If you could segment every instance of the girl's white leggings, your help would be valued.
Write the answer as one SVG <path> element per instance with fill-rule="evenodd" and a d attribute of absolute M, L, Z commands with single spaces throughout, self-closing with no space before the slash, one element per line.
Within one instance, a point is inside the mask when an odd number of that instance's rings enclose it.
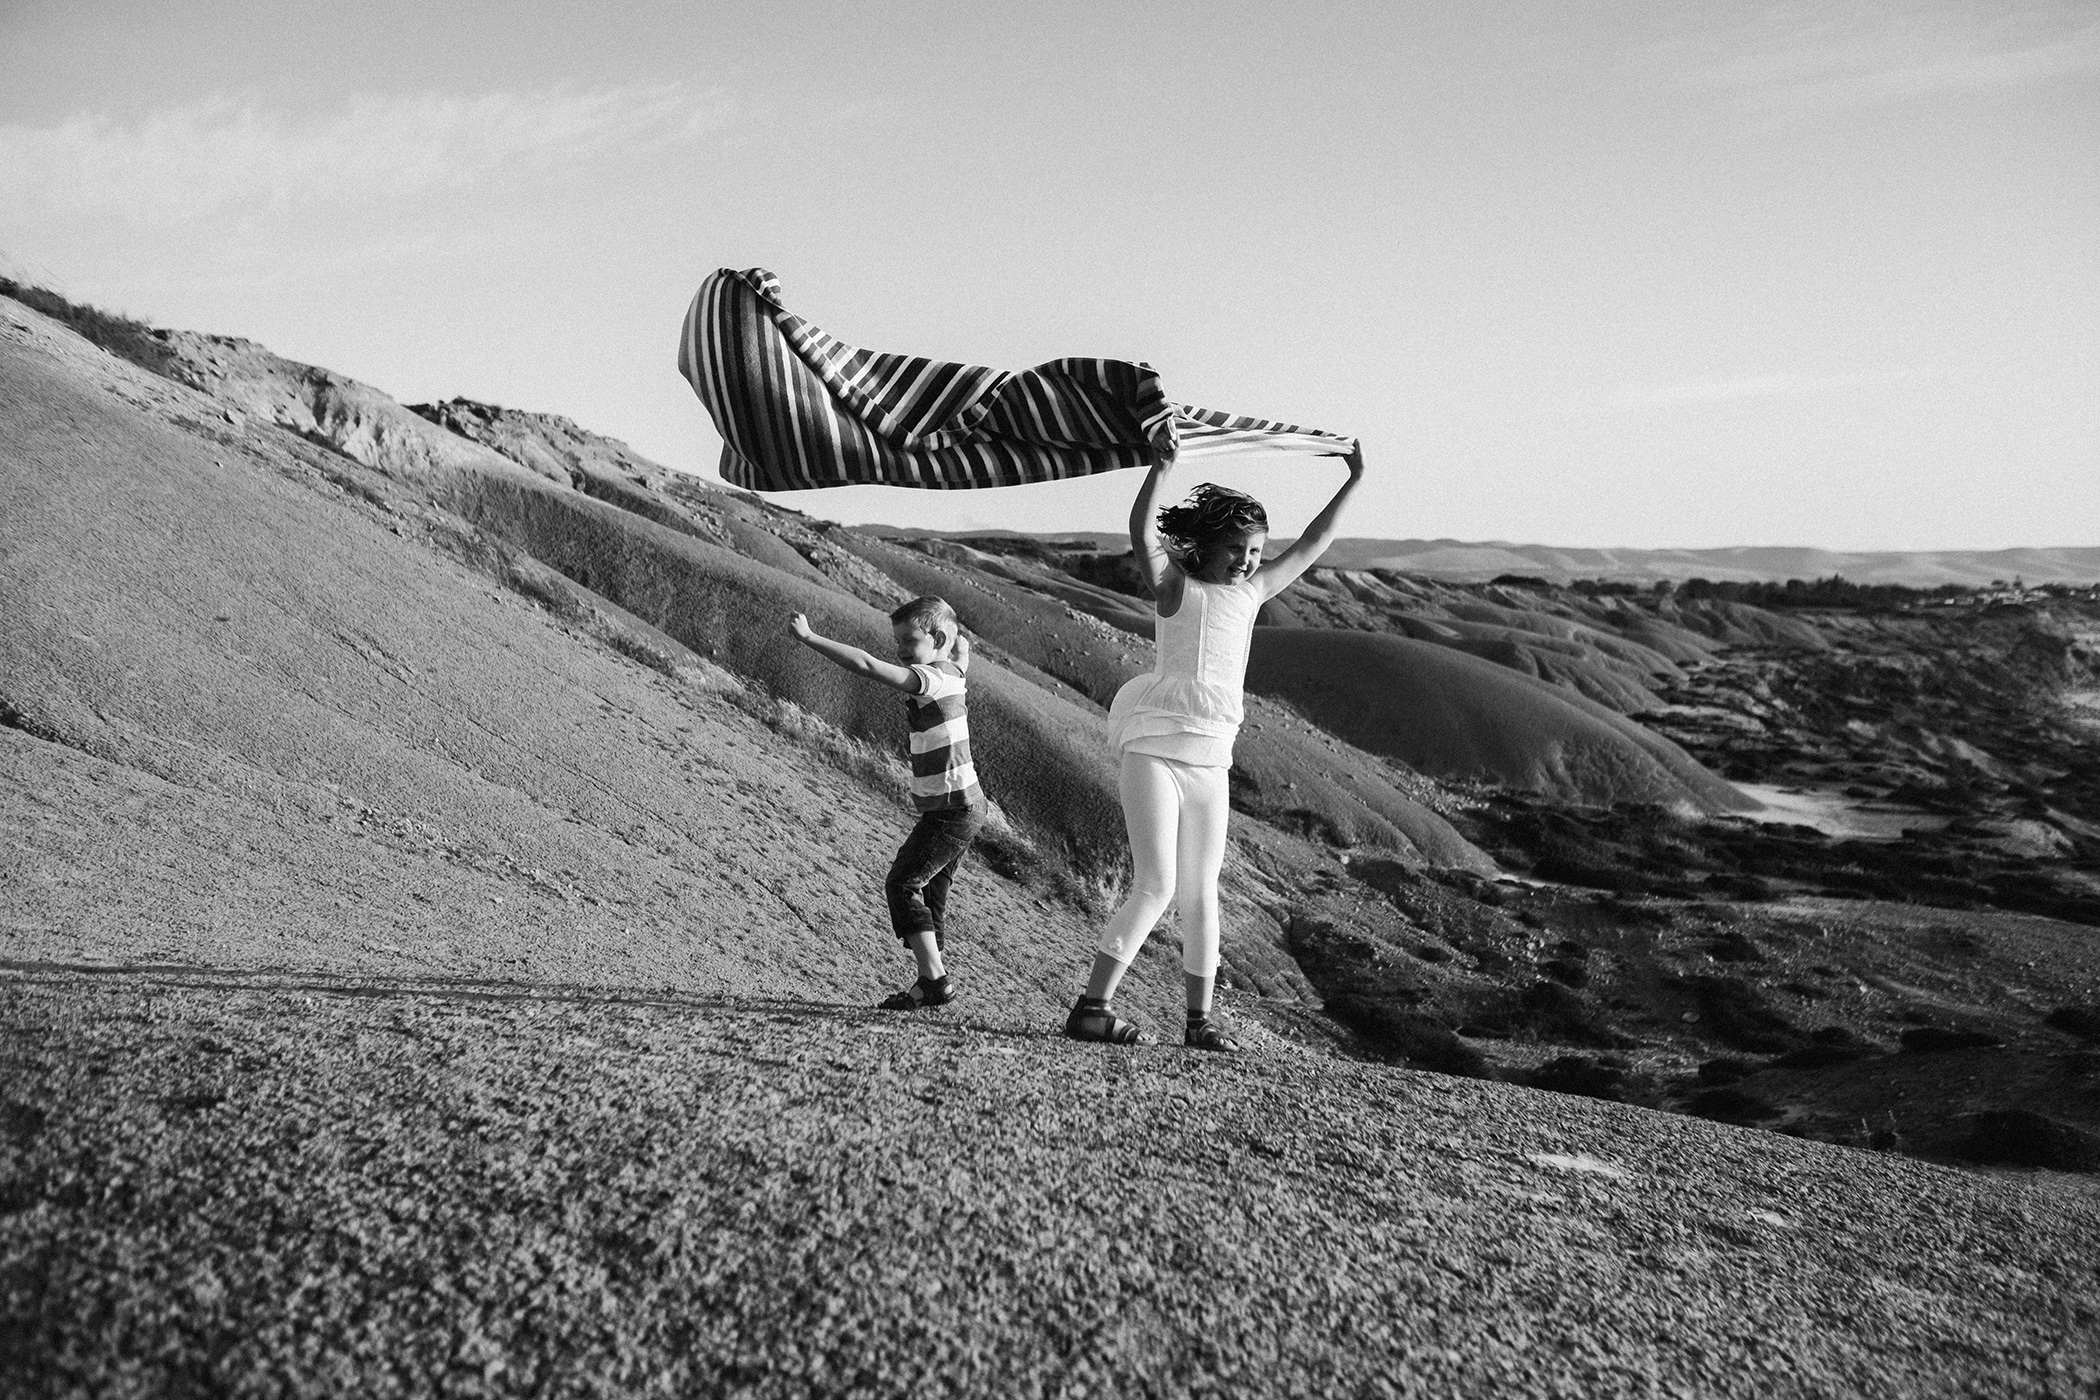
<path fill-rule="evenodd" d="M 1194 976 L 1214 977 L 1219 960 L 1220 930 L 1218 880 L 1224 857 L 1229 809 L 1227 768 L 1193 766 L 1127 750 L 1122 754 L 1119 787 L 1134 868 L 1130 891 L 1103 931 L 1098 951 L 1128 965 L 1178 892 L 1184 970 Z"/>

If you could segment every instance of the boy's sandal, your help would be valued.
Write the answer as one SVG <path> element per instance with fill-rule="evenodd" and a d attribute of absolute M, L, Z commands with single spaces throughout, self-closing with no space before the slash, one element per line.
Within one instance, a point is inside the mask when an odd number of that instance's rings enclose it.
<path fill-rule="evenodd" d="M 908 987 L 888 997 L 878 1004 L 878 1009 L 902 1011 L 912 1011 L 945 1005 L 955 1000 L 958 994 L 951 978 L 944 978 L 937 982 L 921 978 Z"/>
<path fill-rule="evenodd" d="M 1187 1027 L 1184 1042 L 1187 1047 L 1211 1052 L 1236 1053 L 1242 1051 L 1243 1046 L 1228 1036 L 1220 1025 L 1212 1021 L 1191 1022 Z"/>
<path fill-rule="evenodd" d="M 1074 1005 L 1065 1025 L 1065 1034 L 1074 1040 L 1128 1045 L 1145 1043 L 1143 1034 L 1138 1026 L 1115 1015 L 1106 1004 L 1096 1006 Z"/>

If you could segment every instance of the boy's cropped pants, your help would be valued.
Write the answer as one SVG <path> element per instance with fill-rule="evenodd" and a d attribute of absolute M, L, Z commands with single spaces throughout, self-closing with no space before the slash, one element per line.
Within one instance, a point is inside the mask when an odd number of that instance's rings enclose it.
<path fill-rule="evenodd" d="M 886 880 L 886 895 L 894 930 L 902 942 L 919 933 L 933 932 L 937 948 L 943 946 L 945 904 L 955 873 L 985 819 L 986 811 L 982 805 L 924 811 L 895 857 Z"/>

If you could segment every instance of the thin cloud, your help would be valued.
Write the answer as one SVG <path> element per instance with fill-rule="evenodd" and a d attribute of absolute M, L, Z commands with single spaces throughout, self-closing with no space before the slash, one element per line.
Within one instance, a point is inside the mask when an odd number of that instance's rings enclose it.
<path fill-rule="evenodd" d="M 1782 373 L 1696 378 L 1664 383 L 1626 385 L 1600 396 L 1575 398 L 1566 405 L 1570 411 L 1581 413 L 1618 413 L 1644 410 L 1707 406 L 1732 402 L 1807 397 L 1901 384 L 1937 377 L 1933 370 L 1895 369 L 1819 375 Z"/>
<path fill-rule="evenodd" d="M 1746 111 L 1779 115 L 1897 102 L 1939 95 L 2014 91 L 2100 70 L 2100 20 L 2084 5 L 2038 4 L 1979 7 L 1912 4 L 1838 7 L 1821 5 L 1769 13 L 1753 23 L 1658 47 L 1650 55 L 1684 85 L 1724 92 Z"/>
<path fill-rule="evenodd" d="M 571 169 L 595 159 L 693 141 L 728 128 L 736 115 L 728 98 L 669 84 L 584 91 L 497 92 L 475 96 L 358 94 L 325 116 L 297 117 L 250 100 L 216 97 L 122 123 L 88 112 L 51 126 L 0 125 L 0 196 L 17 216 L 107 215 L 155 226 L 411 197 Z"/>

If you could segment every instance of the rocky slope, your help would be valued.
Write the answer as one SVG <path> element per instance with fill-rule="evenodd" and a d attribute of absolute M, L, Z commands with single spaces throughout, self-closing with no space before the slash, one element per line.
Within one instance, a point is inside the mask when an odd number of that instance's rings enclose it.
<path fill-rule="evenodd" d="M 2091 1108 L 2074 1011 L 2097 1000 L 2080 927 L 2041 917 L 1954 917 L 1786 891 L 1596 889 L 1606 850 L 1705 850 L 1741 799 L 1685 750 L 1632 723 L 1754 640 L 1805 658 L 1815 645 L 1770 614 L 1437 593 L 1400 577 L 1319 574 L 1263 632 L 1264 666 L 1343 628 L 1501 706 L 1483 719 L 1469 701 L 1339 735 L 1283 681 L 1255 701 L 1236 776 L 1224 998 L 1258 1052 L 1239 1062 L 1069 1046 L 1052 1032 L 1123 870 L 1101 703 L 1149 658 L 1143 618 L 1105 561 L 843 531 L 671 476 L 563 420 L 458 402 L 409 411 L 372 389 L 225 339 L 160 332 L 151 375 L 0 299 L 0 813 L 9 825 L 0 938 L 0 1374 L 23 1393 L 747 1389 L 754 1393 L 1607 1392 L 1974 1389 L 2067 1394 L 2100 1375 L 2091 1340 L 2100 1209 L 2078 1176 L 1981 1177 L 1871 1149 L 1962 1155 L 2007 1110 L 2042 1144 L 2017 1159 L 2077 1169 Z M 1000 821 L 958 893 L 953 958 L 970 1000 L 909 1024 L 864 1010 L 903 974 L 875 883 L 901 831 L 898 710 L 787 640 L 788 609 L 874 644 L 895 599 L 937 588 L 982 640 L 972 711 Z M 1639 772 L 1654 764 L 1640 840 L 1563 839 L 1551 871 L 1510 812 L 1579 820 Z M 1125 1009 L 1154 1028 L 1173 1025 L 1180 981 L 1170 928 L 1134 969 Z M 1648 1104 L 1812 1133 L 1865 1151 L 1648 1111 Z M 1937 1116 L 1876 1117 L 1874 1093 L 1931 1097 Z"/>
<path fill-rule="evenodd" d="M 1364 1052 L 1860 1145 L 2089 1171 L 2100 1159 L 2100 1064 L 2092 1049 L 2100 986 L 2090 929 L 2100 917 L 2100 730 L 2082 700 L 2100 686 L 2100 607 L 2069 590 L 2025 599 L 1862 593 L 1859 606 L 1770 610 L 1695 592 L 1555 587 L 1536 579 L 1464 586 L 1381 572 L 1319 571 L 1282 600 L 1260 631 L 1249 678 L 1361 745 L 1456 780 L 1490 780 L 1460 824 L 1518 879 L 1432 878 L 1353 852 L 1347 889 L 1378 891 L 1343 911 L 1302 909 L 1291 923 L 1291 951 Z M 1091 550 L 987 537 L 950 543 L 1011 552 L 1109 588 L 1136 588 L 1129 566 Z M 1770 804 L 1745 813 L 1743 790 Z"/>

